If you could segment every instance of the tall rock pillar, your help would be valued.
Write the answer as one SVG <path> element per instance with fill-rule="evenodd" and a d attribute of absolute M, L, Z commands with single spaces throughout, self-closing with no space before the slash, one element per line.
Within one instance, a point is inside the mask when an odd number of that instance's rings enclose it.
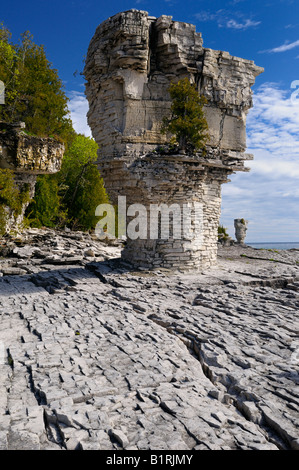
<path fill-rule="evenodd" d="M 86 95 L 89 103 L 88 122 L 99 148 L 98 166 L 104 179 L 107 191 L 113 202 L 117 204 L 119 196 L 125 196 L 127 205 L 142 204 L 146 209 L 147 236 L 134 239 L 128 237 L 122 256 L 134 264 L 150 268 L 155 267 L 176 268 L 184 270 L 198 270 L 205 269 L 215 264 L 217 256 L 218 227 L 221 207 L 221 185 L 229 181 L 228 176 L 236 171 L 248 171 L 243 161 L 253 159 L 252 155 L 246 154 L 246 115 L 252 104 L 252 86 L 256 78 L 263 70 L 251 61 L 234 57 L 225 52 L 204 48 L 201 34 L 197 32 L 194 25 L 175 21 L 170 16 L 152 17 L 145 11 L 130 10 L 111 17 L 98 26 L 89 46 L 84 73 L 86 80 Z M 160 154 L 155 150 L 167 142 L 167 137 L 160 132 L 163 117 L 169 115 L 171 103 L 168 91 L 170 84 L 186 77 L 195 84 L 199 94 L 206 97 L 205 113 L 209 127 L 210 139 L 205 154 L 185 155 L 166 153 Z M 168 237 L 162 236 L 160 229 L 157 237 L 151 237 L 150 230 L 152 223 L 153 208 L 167 208 L 171 219 L 183 221 L 187 213 L 192 216 L 187 228 L 182 224 L 181 236 L 172 224 Z M 160 210 L 158 220 L 159 229 L 163 228 L 163 217 Z"/>

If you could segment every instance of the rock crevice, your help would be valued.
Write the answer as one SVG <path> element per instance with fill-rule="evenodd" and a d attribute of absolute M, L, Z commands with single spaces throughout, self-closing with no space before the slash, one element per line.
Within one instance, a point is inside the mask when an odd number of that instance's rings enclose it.
<path fill-rule="evenodd" d="M 32 229 L 23 233 L 24 238 L 0 264 L 0 325 L 0 343 L 9 354 L 1 356 L 0 444 L 2 449 L 50 449 L 157 450 L 298 449 L 298 326 L 295 321 L 298 309 L 298 252 L 281 250 L 275 254 L 277 262 L 271 263 L 272 252 L 237 245 L 218 249 L 218 267 L 201 275 L 197 273 L 176 274 L 163 270 L 148 272 L 134 269 L 121 261 L 119 247 L 108 246 L 82 234 Z M 276 285 L 270 284 L 275 278 L 282 281 Z"/>

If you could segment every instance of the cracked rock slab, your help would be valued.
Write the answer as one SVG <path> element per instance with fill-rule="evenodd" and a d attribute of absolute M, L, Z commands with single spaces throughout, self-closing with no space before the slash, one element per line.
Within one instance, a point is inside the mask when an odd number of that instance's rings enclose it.
<path fill-rule="evenodd" d="M 0 340 L 3 345 L 0 380 L 0 449 L 163 450 L 261 450 L 298 449 L 299 396 L 298 389 L 298 296 L 297 285 L 299 253 L 279 252 L 275 264 L 267 258 L 267 252 L 244 247 L 220 248 L 217 268 L 197 275 L 154 271 L 136 271 L 121 263 L 118 248 L 94 242 L 94 251 L 101 255 L 107 250 L 115 254 L 101 261 L 58 268 L 56 264 L 40 267 L 38 274 L 3 275 L 0 280 Z M 39 246 L 40 240 L 51 248 L 50 235 L 40 231 L 30 235 L 24 245 Z M 65 250 L 69 249 L 68 242 L 75 239 L 56 234 Z M 31 250 L 28 269 L 34 265 L 36 250 Z M 91 244 L 89 239 L 80 241 L 80 250 Z"/>

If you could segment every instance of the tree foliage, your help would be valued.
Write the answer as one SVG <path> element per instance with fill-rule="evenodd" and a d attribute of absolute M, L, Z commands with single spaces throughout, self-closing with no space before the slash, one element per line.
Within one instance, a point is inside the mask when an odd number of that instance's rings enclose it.
<path fill-rule="evenodd" d="M 97 158 L 97 145 L 93 139 L 75 133 L 69 114 L 67 97 L 57 71 L 48 60 L 43 46 L 35 44 L 29 30 L 22 34 L 18 44 L 12 43 L 10 31 L 1 24 L 0 29 L 0 80 L 5 84 L 5 104 L 0 106 L 0 120 L 8 122 L 24 121 L 26 125 L 26 132 L 40 136 L 50 136 L 63 141 L 66 145 L 66 152 L 64 156 L 61 171 L 56 174 L 48 175 L 40 175 L 37 179 L 34 199 L 26 210 L 26 215 L 31 225 L 38 227 L 42 226 L 55 227 L 67 225 L 73 229 L 80 229 L 87 230 L 93 228 L 99 219 L 95 216 L 95 209 L 100 203 L 108 201 L 103 182 L 95 163 Z M 0 173 L 0 220 L 2 212 L 4 217 L 7 206 L 13 211 L 19 209 L 16 205 L 22 196 L 14 183 L 13 173 Z M 4 185 L 5 175 L 8 179 Z"/>
<path fill-rule="evenodd" d="M 218 228 L 218 241 L 226 241 L 229 237 L 229 235 L 226 228 L 222 225 L 219 225 Z"/>
<path fill-rule="evenodd" d="M 22 208 L 24 204 L 29 202 L 29 186 L 26 184 L 21 188 L 16 187 L 14 179 L 14 174 L 12 170 L 6 169 L 0 169 L 0 235 L 4 234 L 6 229 L 6 225 L 10 217 L 17 217 L 22 212 Z"/>
<path fill-rule="evenodd" d="M 163 118 L 162 133 L 170 132 L 175 135 L 179 148 L 183 152 L 192 152 L 195 150 L 204 149 L 206 143 L 209 138 L 208 129 L 208 125 L 204 113 L 203 107 L 207 100 L 198 94 L 195 86 L 191 84 L 188 78 L 184 78 L 176 83 L 172 83 L 169 89 L 170 96 L 172 100 L 171 111 L 171 116 Z"/>
<path fill-rule="evenodd" d="M 45 175 L 38 177 L 35 196 L 27 211 L 27 215 L 33 225 L 38 226 L 50 226 L 68 225 L 71 229 L 89 230 L 94 228 L 98 220 L 95 214 L 95 209 L 99 204 L 108 202 L 108 198 L 104 186 L 103 181 L 97 168 L 95 163 L 97 158 L 97 145 L 92 138 L 78 134 L 64 156 L 61 170 L 57 174 L 51 175 Z"/>
<path fill-rule="evenodd" d="M 8 122 L 25 121 L 27 131 L 39 136 L 51 136 L 62 139 L 66 143 L 70 142 L 74 136 L 74 132 L 68 109 L 68 100 L 57 71 L 48 60 L 43 45 L 37 46 L 33 41 L 33 37 L 28 30 L 22 34 L 19 44 L 12 44 L 11 39 L 11 32 L 1 24 L 0 33 L 0 78 L 5 84 L 5 105 L 0 106 L 0 119 Z"/>
<path fill-rule="evenodd" d="M 63 220 L 65 215 L 61 208 L 59 190 L 57 174 L 52 174 L 50 175 L 40 175 L 37 179 L 35 187 L 35 195 L 28 208 L 27 207 L 26 215 L 31 226 L 38 227 L 46 226 L 47 227 L 55 227 L 59 225 L 59 221 Z"/>
<path fill-rule="evenodd" d="M 91 138 L 78 134 L 64 158 L 61 171 L 59 174 L 60 185 L 62 189 L 62 202 L 67 211 L 69 223 L 75 228 L 79 227 L 87 229 L 93 228 L 98 220 L 95 214 L 96 206 L 109 201 L 104 186 L 103 182 L 96 164 L 98 147 L 95 141 Z"/>

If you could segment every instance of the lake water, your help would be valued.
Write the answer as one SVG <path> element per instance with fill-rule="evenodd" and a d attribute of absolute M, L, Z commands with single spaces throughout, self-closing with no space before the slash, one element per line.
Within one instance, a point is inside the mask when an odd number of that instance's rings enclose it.
<path fill-rule="evenodd" d="M 261 243 L 263 242 L 254 243 L 246 242 L 246 244 L 254 248 L 272 249 L 281 250 L 285 250 L 294 248 L 299 249 L 299 242 L 267 242 Z"/>

